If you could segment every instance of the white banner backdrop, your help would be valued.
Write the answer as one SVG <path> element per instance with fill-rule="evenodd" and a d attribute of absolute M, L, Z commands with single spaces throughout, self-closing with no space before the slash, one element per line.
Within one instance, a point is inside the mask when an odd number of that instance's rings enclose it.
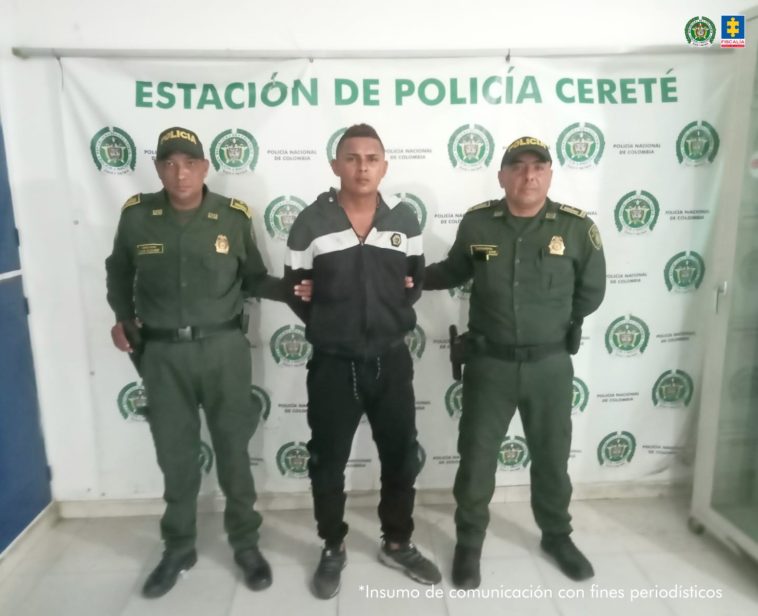
<path fill-rule="evenodd" d="M 211 190 L 244 200 L 251 206 L 258 243 L 271 273 L 281 276 L 287 230 L 298 211 L 335 182 L 326 157 L 344 128 L 360 121 L 374 125 L 383 139 L 390 165 L 381 191 L 402 194 L 418 209 L 429 264 L 445 256 L 465 209 L 484 200 L 503 196 L 495 175 L 505 146 L 520 135 L 534 135 L 550 143 L 555 160 L 551 198 L 587 210 L 602 231 L 608 267 L 608 291 L 601 309 L 585 322 L 582 347 L 575 359 L 574 432 L 570 470 L 575 483 L 654 479 L 674 480 L 687 470 L 680 464 L 698 406 L 704 336 L 702 315 L 711 305 L 708 270 L 722 161 L 717 150 L 733 84 L 727 56 L 686 53 L 673 55 L 515 59 L 495 58 L 399 60 L 183 61 L 63 60 L 64 120 L 67 161 L 78 233 L 78 264 L 88 323 L 93 395 L 96 405 L 100 495 L 109 498 L 159 496 L 163 490 L 147 425 L 138 413 L 146 398 L 129 360 L 112 347 L 108 333 L 114 319 L 105 301 L 104 267 L 123 202 L 132 194 L 160 189 L 152 160 L 158 132 L 176 124 L 197 131 L 213 164 L 207 182 Z M 251 463 L 260 493 L 308 491 L 305 362 L 310 351 L 297 318 L 283 303 L 249 302 L 254 391 L 264 405 L 264 417 L 250 445 Z M 449 323 L 465 330 L 468 310 L 466 288 L 448 292 L 426 292 L 417 305 L 419 327 L 407 340 L 414 355 L 418 430 L 424 461 L 418 488 L 450 488 L 457 465 L 456 441 L 461 387 L 451 377 L 446 337 Z M 503 438 L 497 485 L 528 484 L 529 454 L 518 417 Z M 356 436 L 346 478 L 349 489 L 378 489 L 378 458 L 365 420 Z M 217 490 L 212 449 L 203 452 L 204 492 Z"/>

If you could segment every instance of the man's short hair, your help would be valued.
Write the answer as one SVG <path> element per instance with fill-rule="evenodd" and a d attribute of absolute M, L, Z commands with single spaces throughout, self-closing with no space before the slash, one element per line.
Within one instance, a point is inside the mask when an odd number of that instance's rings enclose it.
<path fill-rule="evenodd" d="M 335 151 L 335 155 L 338 154 L 344 142 L 350 138 L 365 137 L 372 138 L 378 141 L 383 151 L 384 151 L 384 146 L 376 130 L 371 126 L 364 123 L 351 125 L 342 135 L 339 140 Z"/>

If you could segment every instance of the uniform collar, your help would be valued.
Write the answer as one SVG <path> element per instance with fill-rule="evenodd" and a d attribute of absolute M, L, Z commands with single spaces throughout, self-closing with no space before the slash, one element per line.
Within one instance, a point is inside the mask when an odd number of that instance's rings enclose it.
<path fill-rule="evenodd" d="M 554 220 L 557 216 L 558 206 L 559 205 L 549 199 L 547 197 L 545 203 L 542 207 L 530 220 Z M 510 211 L 507 206 L 506 199 L 502 198 L 493 208 L 492 218 L 504 218 L 515 217 Z"/>
<path fill-rule="evenodd" d="M 208 190 L 208 186 L 204 184 L 202 189 L 203 195 L 199 207 L 191 211 L 193 213 L 190 223 L 196 220 L 205 219 L 206 217 L 205 213 L 213 208 L 214 199 L 211 198 L 212 193 Z M 177 210 L 171 205 L 168 194 L 164 188 L 161 192 L 162 198 L 165 205 L 165 210 L 172 215 L 176 214 L 181 215 L 181 210 Z"/>

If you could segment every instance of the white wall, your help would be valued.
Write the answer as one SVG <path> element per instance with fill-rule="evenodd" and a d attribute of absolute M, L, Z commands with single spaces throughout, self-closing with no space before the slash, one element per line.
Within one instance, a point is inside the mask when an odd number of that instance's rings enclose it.
<path fill-rule="evenodd" d="M 90 385 L 91 366 L 85 344 L 82 301 L 75 264 L 73 207 L 77 195 L 68 194 L 67 170 L 61 141 L 60 102 L 60 73 L 54 57 L 20 60 L 11 54 L 10 47 L 127 50 L 154 50 L 275 51 L 295 56 L 333 52 L 362 55 L 376 51 L 394 51 L 398 56 L 432 52 L 449 53 L 518 49 L 529 52 L 628 51 L 651 46 L 683 46 L 684 25 L 693 15 L 704 14 L 717 21 L 723 10 L 740 11 L 754 5 L 754 0 L 688 2 L 643 0 L 621 6 L 603 1 L 510 3 L 503 0 L 471 0 L 448 7 L 438 0 L 350 3 L 337 0 L 217 3 L 186 1 L 133 0 L 125 5 L 91 0 L 0 0 L 0 116 L 4 125 L 15 214 L 21 237 L 21 255 L 25 286 L 31 307 L 30 322 L 42 417 L 49 459 L 53 470 L 53 495 L 57 500 L 96 499 L 100 491 L 93 426 L 95 413 L 111 412 L 93 407 Z"/>

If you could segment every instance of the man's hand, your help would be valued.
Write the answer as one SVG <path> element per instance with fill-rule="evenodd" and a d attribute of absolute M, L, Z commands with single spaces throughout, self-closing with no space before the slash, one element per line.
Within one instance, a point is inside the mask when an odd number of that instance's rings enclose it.
<path fill-rule="evenodd" d="M 410 289 L 414 288 L 415 284 L 413 277 L 409 276 L 405 276 L 405 287 L 406 289 Z"/>
<path fill-rule="evenodd" d="M 132 353 L 133 349 L 128 340 L 125 332 L 123 322 L 117 322 L 111 329 L 111 335 L 114 346 L 124 352 Z"/>
<path fill-rule="evenodd" d="M 312 280 L 307 279 L 301 281 L 300 284 L 294 285 L 294 295 L 300 298 L 304 302 L 310 302 L 312 298 L 313 282 Z"/>

